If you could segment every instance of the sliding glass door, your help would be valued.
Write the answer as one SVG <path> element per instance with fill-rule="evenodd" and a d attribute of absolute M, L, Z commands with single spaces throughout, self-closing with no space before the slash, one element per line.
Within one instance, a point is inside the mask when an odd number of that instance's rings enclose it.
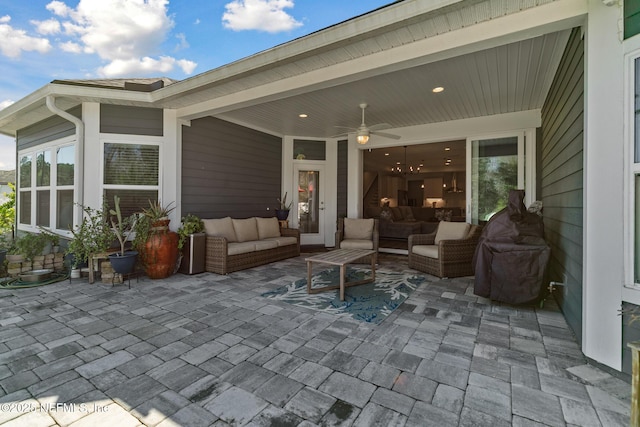
<path fill-rule="evenodd" d="M 517 135 L 488 138 L 468 138 L 467 143 L 467 168 L 469 172 L 467 176 L 467 186 L 469 190 L 467 194 L 467 221 L 476 224 L 484 224 L 496 213 L 507 206 L 510 189 L 525 188 L 525 164 L 524 135 Z"/>

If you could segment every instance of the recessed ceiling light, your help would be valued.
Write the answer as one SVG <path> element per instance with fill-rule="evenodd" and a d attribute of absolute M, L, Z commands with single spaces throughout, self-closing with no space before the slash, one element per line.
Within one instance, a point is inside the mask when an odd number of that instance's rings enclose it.
<path fill-rule="evenodd" d="M 308 116 L 308 114 L 304 113 L 299 114 L 299 117 L 302 118 L 307 118 Z"/>
<path fill-rule="evenodd" d="M 389 153 L 384 153 L 385 156 L 389 156 Z"/>
<path fill-rule="evenodd" d="M 434 87 L 432 90 L 433 93 L 439 93 L 444 91 L 444 88 L 439 86 L 440 87 Z"/>
<path fill-rule="evenodd" d="M 445 147 L 444 151 L 445 149 L 445 151 L 449 151 L 452 149 L 449 147 Z"/>

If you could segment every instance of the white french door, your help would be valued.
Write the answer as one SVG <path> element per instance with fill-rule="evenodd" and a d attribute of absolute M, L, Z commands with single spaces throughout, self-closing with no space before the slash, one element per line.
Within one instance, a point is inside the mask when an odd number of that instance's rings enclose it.
<path fill-rule="evenodd" d="M 524 134 L 520 132 L 515 134 L 478 138 L 467 138 L 467 145 L 467 193 L 467 222 L 474 224 L 482 224 L 486 222 L 496 213 L 507 206 L 510 189 L 525 189 L 525 153 Z"/>
<path fill-rule="evenodd" d="M 326 194 L 325 184 L 326 180 L 324 163 L 304 162 L 304 164 L 294 164 L 294 174 L 293 178 L 294 188 L 292 212 L 294 220 L 294 226 L 300 230 L 301 236 L 301 244 L 306 245 L 325 245 L 325 192 Z"/>

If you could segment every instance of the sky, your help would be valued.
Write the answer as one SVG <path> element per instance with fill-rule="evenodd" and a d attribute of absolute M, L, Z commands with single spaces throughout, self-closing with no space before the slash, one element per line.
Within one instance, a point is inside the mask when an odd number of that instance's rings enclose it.
<path fill-rule="evenodd" d="M 0 110 L 19 100 L 56 79 L 86 79 L 140 77 L 167 77 L 182 80 L 210 70 L 389 4 L 392 0 L 84 0 L 78 1 L 0 0 Z M 15 140 L 0 134 L 0 170 L 15 169 Z"/>

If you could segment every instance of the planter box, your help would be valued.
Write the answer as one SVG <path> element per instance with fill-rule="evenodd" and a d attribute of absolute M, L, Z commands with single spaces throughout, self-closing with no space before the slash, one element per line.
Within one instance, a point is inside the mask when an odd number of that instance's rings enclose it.
<path fill-rule="evenodd" d="M 178 271 L 184 274 L 195 274 L 205 272 L 205 260 L 206 238 L 205 233 L 197 233 L 195 234 L 189 235 L 182 249 L 182 259 L 180 267 Z"/>

